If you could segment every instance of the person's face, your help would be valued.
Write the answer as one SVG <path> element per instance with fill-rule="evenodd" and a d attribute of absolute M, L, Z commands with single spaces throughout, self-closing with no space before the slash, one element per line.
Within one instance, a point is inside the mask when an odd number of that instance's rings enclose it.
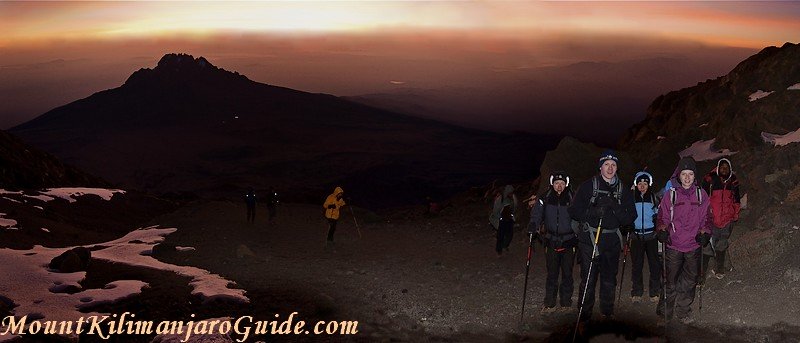
<path fill-rule="evenodd" d="M 721 163 L 718 169 L 720 169 L 718 171 L 720 176 L 728 176 L 730 173 L 730 165 L 726 163 Z"/>
<path fill-rule="evenodd" d="M 601 174 L 605 179 L 612 179 L 615 175 L 617 171 L 617 164 L 615 161 L 611 160 L 607 160 L 600 166 Z"/>
<path fill-rule="evenodd" d="M 341 199 L 343 197 L 343 193 L 338 193 L 336 196 L 337 199 Z"/>
<path fill-rule="evenodd" d="M 683 188 L 687 188 L 691 187 L 695 180 L 695 175 L 693 171 L 689 170 L 682 170 L 680 174 L 680 178 L 681 184 Z"/>
<path fill-rule="evenodd" d="M 649 187 L 649 183 L 646 181 L 641 181 L 637 183 L 637 188 L 641 193 L 645 193 L 648 189 Z"/>
<path fill-rule="evenodd" d="M 559 194 L 561 194 L 564 190 L 566 186 L 566 182 L 563 180 L 556 180 L 555 182 L 554 180 L 553 186 L 554 190 Z"/>

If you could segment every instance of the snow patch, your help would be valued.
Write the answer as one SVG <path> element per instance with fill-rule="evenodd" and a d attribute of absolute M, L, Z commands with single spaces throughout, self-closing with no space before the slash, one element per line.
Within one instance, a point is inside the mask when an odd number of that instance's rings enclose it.
<path fill-rule="evenodd" d="M 800 127 L 799 129 L 784 135 L 773 134 L 765 132 L 761 132 L 761 136 L 764 142 L 772 144 L 775 146 L 784 146 L 793 143 L 800 142 Z"/>
<path fill-rule="evenodd" d="M 51 231 L 46 228 L 40 228 L 40 230 L 45 232 L 50 233 L 50 232 Z"/>
<path fill-rule="evenodd" d="M 38 195 L 34 196 L 28 195 L 24 195 L 24 197 L 29 198 L 35 199 L 40 201 L 47 202 L 54 200 L 55 198 L 49 196 L 43 195 Z"/>
<path fill-rule="evenodd" d="M 708 126 L 708 123 L 704 123 L 699 126 L 700 128 Z"/>
<path fill-rule="evenodd" d="M 187 251 L 193 251 L 197 249 L 193 247 L 187 247 L 177 246 L 175 247 L 176 251 L 182 251 L 180 252 Z"/>
<path fill-rule="evenodd" d="M 115 194 L 120 193 L 124 195 L 125 191 L 117 189 L 88 188 L 87 188 L 55 188 L 51 189 L 47 189 L 43 194 L 64 199 L 72 203 L 77 201 L 76 197 L 90 194 L 100 196 L 104 200 L 109 201 Z"/>
<path fill-rule="evenodd" d="M 664 136 L 657 136 L 657 140 L 663 140 L 667 138 Z"/>
<path fill-rule="evenodd" d="M 244 290 L 227 288 L 229 284 L 236 284 L 233 282 L 225 279 L 218 275 L 196 267 L 171 265 L 155 259 L 149 256 L 154 245 L 164 240 L 163 236 L 175 232 L 176 228 L 160 229 L 151 227 L 144 229 L 136 230 L 119 239 L 110 242 L 97 244 L 108 248 L 92 252 L 92 258 L 134 266 L 149 268 L 174 272 L 179 275 L 189 277 L 193 279 L 190 284 L 193 288 L 192 294 L 200 296 L 204 302 L 216 299 L 225 299 L 248 304 L 249 300 L 244 294 Z M 140 242 L 135 244 L 129 243 L 133 241 Z"/>
<path fill-rule="evenodd" d="M 1 197 L 4 199 L 12 202 L 19 203 L 23 203 L 23 202 L 18 200 L 6 197 Z"/>
<path fill-rule="evenodd" d="M 698 141 L 694 143 L 689 147 L 680 152 L 679 155 L 681 158 L 689 156 L 693 157 L 697 161 L 714 160 L 725 156 L 729 156 L 738 153 L 727 149 L 713 149 L 712 147 L 716 139 L 713 139 L 705 141 Z"/>
<path fill-rule="evenodd" d="M 58 273 L 48 270 L 47 266 L 53 257 L 57 256 L 74 247 L 48 248 L 36 245 L 33 249 L 27 250 L 0 249 L 0 260 L 4 266 L 12 266 L 14 278 L 3 278 L 0 284 L 0 293 L 20 306 L 12 309 L 12 314 L 19 317 L 34 314 L 47 320 L 75 320 L 88 314 L 78 311 L 97 304 L 110 303 L 138 294 L 148 284 L 137 280 L 118 280 L 107 284 L 105 288 L 85 290 L 74 294 L 58 293 L 52 292 L 73 287 L 81 289 L 79 282 L 85 278 L 86 272 Z M 224 298 L 246 303 L 250 300 L 244 296 L 244 290 L 226 288 L 231 282 L 207 271 L 194 267 L 170 265 L 139 253 L 151 250 L 153 245 L 164 240 L 163 236 L 176 231 L 174 228 L 162 229 L 152 227 L 133 231 L 119 239 L 93 246 L 99 250 L 92 251 L 92 258 L 122 264 L 175 272 L 192 278 L 190 284 L 194 289 L 193 294 L 199 295 L 205 300 Z"/>
<path fill-rule="evenodd" d="M 7 214 L 3 213 L 0 213 L 0 227 L 2 227 L 10 230 L 15 229 L 17 229 L 12 227 L 17 224 L 17 221 L 13 219 L 3 217 Z"/>
<path fill-rule="evenodd" d="M 763 98 L 773 93 L 774 93 L 774 91 L 764 92 L 766 91 L 759 90 L 749 95 L 749 101 L 752 102 Z"/>
<path fill-rule="evenodd" d="M 12 266 L 14 278 L 5 278 L 0 285 L 0 293 L 12 300 L 18 306 L 12 310 L 14 315 L 20 316 L 36 314 L 40 317 L 50 320 L 73 320 L 86 315 L 78 311 L 79 307 L 102 302 L 107 303 L 139 293 L 145 283 L 140 281 L 124 283 L 112 289 L 89 290 L 71 294 L 52 292 L 71 287 L 81 289 L 79 282 L 85 278 L 86 272 L 58 273 L 48 270 L 47 266 L 52 258 L 72 248 L 48 248 L 36 245 L 33 249 L 25 250 L 0 249 L 0 259 L 7 265 Z M 88 297 L 92 299 L 89 303 L 80 301 Z"/>
<path fill-rule="evenodd" d="M 787 90 L 800 90 L 800 83 L 798 83 L 788 87 Z"/>
<path fill-rule="evenodd" d="M 17 194 L 19 195 L 24 193 L 21 191 L 8 191 L 4 189 L 0 189 L 0 194 Z"/>
<path fill-rule="evenodd" d="M 41 206 L 32 206 L 35 208 L 40 210 L 44 210 L 45 209 Z"/>

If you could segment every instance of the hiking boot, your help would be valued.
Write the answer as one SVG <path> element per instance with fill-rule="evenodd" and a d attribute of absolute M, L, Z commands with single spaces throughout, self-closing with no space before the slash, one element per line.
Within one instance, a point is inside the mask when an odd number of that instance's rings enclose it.
<path fill-rule="evenodd" d="M 570 307 L 569 305 L 567 306 L 560 306 L 557 311 L 561 313 L 567 313 L 572 312 L 573 309 L 571 305 Z"/>
<path fill-rule="evenodd" d="M 725 276 L 724 270 L 721 271 L 723 272 L 719 272 L 719 273 L 712 269 L 712 271 L 711 271 L 713 276 L 718 279 L 723 279 Z"/>
<path fill-rule="evenodd" d="M 680 322 L 685 325 L 689 325 L 695 322 L 695 320 L 694 318 L 690 316 L 686 316 L 679 319 Z"/>
<path fill-rule="evenodd" d="M 631 298 L 631 302 L 634 303 L 640 303 L 642 300 L 642 296 L 632 296 Z"/>
<path fill-rule="evenodd" d="M 615 318 L 613 314 L 604 314 L 602 315 L 601 316 L 601 322 L 609 322 L 614 321 Z"/>
<path fill-rule="evenodd" d="M 650 297 L 650 301 L 654 303 L 658 303 L 660 299 L 660 296 L 656 295 L 657 296 L 652 296 Z"/>

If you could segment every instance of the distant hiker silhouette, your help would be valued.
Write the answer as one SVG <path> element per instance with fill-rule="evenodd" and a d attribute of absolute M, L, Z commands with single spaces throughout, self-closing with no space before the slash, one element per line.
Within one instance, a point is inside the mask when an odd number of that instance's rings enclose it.
<path fill-rule="evenodd" d="M 493 210 L 491 215 L 489 221 L 493 228 L 497 230 L 496 241 L 496 253 L 501 256 L 503 250 L 507 251 L 513 236 L 514 218 L 518 202 L 517 198 L 514 194 L 514 188 L 510 185 L 506 185 L 501 195 L 496 197 L 494 201 Z"/>
<path fill-rule="evenodd" d="M 248 193 L 244 197 L 245 202 L 247 207 L 247 222 L 252 223 L 255 221 L 255 208 L 257 200 L 253 189 L 252 187 L 248 189 Z"/>
<path fill-rule="evenodd" d="M 276 217 L 276 212 L 277 206 L 279 202 L 277 193 L 274 188 L 270 188 L 270 189 L 266 197 L 266 202 L 269 215 L 268 220 L 271 225 Z"/>
<path fill-rule="evenodd" d="M 340 214 L 340 208 L 346 205 L 343 196 L 344 193 L 342 187 L 336 187 L 333 193 L 328 196 L 327 197 L 323 205 L 325 212 L 325 217 L 328 219 L 329 227 L 326 244 L 333 243 L 333 237 Z"/>

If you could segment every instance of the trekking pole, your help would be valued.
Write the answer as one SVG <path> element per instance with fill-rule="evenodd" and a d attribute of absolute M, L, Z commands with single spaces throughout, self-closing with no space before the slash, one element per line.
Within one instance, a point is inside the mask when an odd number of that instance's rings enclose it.
<path fill-rule="evenodd" d="M 703 254 L 703 250 L 702 246 L 698 249 L 700 249 L 700 269 L 699 276 L 696 282 L 698 286 L 699 290 L 698 289 L 699 297 L 699 311 L 698 315 L 702 315 L 702 291 L 704 283 L 705 278 L 705 274 L 703 271 L 703 262 L 704 258 Z"/>
<path fill-rule="evenodd" d="M 629 253 L 630 239 L 630 233 L 629 231 L 626 235 L 626 240 L 624 244 L 623 251 L 622 272 L 620 279 L 620 283 L 618 297 L 617 301 L 621 299 L 622 287 L 624 280 L 624 279 L 626 260 L 627 254 Z"/>
<path fill-rule="evenodd" d="M 360 229 L 354 213 L 352 205 L 349 205 L 351 206 L 347 206 L 350 208 L 351 214 L 353 218 L 359 237 L 360 240 L 362 237 Z"/>
<path fill-rule="evenodd" d="M 662 286 L 663 290 L 662 294 L 663 298 L 661 300 L 663 301 L 664 307 L 663 311 L 665 324 L 665 336 L 666 338 L 667 328 L 666 330 L 668 324 L 667 319 L 667 304 L 668 306 L 666 294 L 667 290 L 667 282 L 666 259 L 666 243 L 662 243 Z"/>
<path fill-rule="evenodd" d="M 581 298 L 581 304 L 579 308 L 579 312 L 573 336 L 572 342 L 575 342 L 583 308 L 588 287 L 589 282 L 591 278 L 591 274 L 594 260 L 597 252 L 597 247 L 599 240 L 600 234 L 602 230 L 602 221 L 603 215 L 601 214 L 594 240 L 593 250 L 590 259 L 589 269 L 586 276 L 586 280 L 584 289 L 583 294 Z"/>
<path fill-rule="evenodd" d="M 534 234 L 532 231 L 529 235 L 529 243 L 527 251 L 526 269 L 524 286 L 522 302 L 522 307 L 520 321 L 520 325 L 522 324 L 524 316 L 527 289 L 528 279 L 530 268 L 531 260 L 533 252 L 533 238 Z"/>

